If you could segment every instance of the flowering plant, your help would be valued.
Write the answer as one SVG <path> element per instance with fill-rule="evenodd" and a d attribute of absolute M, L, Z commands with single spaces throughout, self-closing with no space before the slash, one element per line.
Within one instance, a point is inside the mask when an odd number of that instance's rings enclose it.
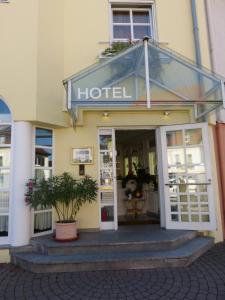
<path fill-rule="evenodd" d="M 85 203 L 90 203 L 96 201 L 97 191 L 98 190 L 96 181 L 90 178 L 91 177 L 86 177 L 79 181 L 76 181 L 71 175 L 67 173 L 63 173 L 62 175 L 54 176 L 50 178 L 46 179 L 44 178 L 40 180 L 35 179 L 31 179 L 26 183 L 27 190 L 25 196 L 25 202 L 33 208 L 47 208 L 51 207 L 55 208 L 58 218 L 58 222 L 62 223 L 66 223 L 75 221 L 76 216 L 81 206 Z"/>

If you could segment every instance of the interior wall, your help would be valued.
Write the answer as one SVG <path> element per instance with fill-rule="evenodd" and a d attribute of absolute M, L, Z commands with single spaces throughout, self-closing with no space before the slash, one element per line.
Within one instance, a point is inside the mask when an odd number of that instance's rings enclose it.
<path fill-rule="evenodd" d="M 127 208 L 125 202 L 126 196 L 125 192 L 127 188 L 122 186 L 122 179 L 126 177 L 131 170 L 133 175 L 137 175 L 134 167 L 132 164 L 132 157 L 138 157 L 137 164 L 137 168 L 145 169 L 148 174 L 155 175 L 155 166 L 150 169 L 150 165 L 149 152 L 151 151 L 156 153 L 156 134 L 155 130 L 117 130 L 115 136 L 116 134 L 116 149 L 117 153 L 116 164 L 117 168 L 116 172 L 117 178 L 117 194 L 118 212 L 118 216 L 121 217 L 127 216 Z M 142 195 L 144 199 L 143 209 L 141 213 L 143 215 L 150 213 L 158 213 L 159 206 L 159 202 L 158 191 L 155 191 L 152 183 L 143 183 Z M 127 164 L 125 167 L 125 158 L 127 158 Z"/>

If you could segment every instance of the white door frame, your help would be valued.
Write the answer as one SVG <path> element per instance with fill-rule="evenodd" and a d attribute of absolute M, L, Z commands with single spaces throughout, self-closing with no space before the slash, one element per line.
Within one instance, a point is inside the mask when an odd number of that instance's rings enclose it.
<path fill-rule="evenodd" d="M 99 220 L 99 224 L 100 230 L 116 230 L 118 229 L 118 225 L 117 204 L 117 192 L 116 171 L 116 159 L 115 138 L 115 129 L 110 127 L 104 128 L 106 127 L 102 127 L 98 129 L 98 172 L 99 198 L 99 216 L 100 216 Z M 112 165 L 113 179 L 112 190 L 108 190 L 101 188 L 100 179 L 100 172 L 101 168 L 100 157 L 100 140 L 101 130 L 102 132 L 106 131 L 105 132 L 109 131 L 111 133 L 109 133 L 112 137 Z M 104 222 L 101 221 L 101 210 L 102 206 L 101 199 L 102 192 L 109 192 L 113 193 L 113 203 L 109 204 L 108 203 L 109 206 L 113 205 L 114 221 L 110 221 Z M 105 206 L 107 206 L 108 205 L 106 203 Z"/>
<path fill-rule="evenodd" d="M 162 167 L 161 177 L 162 181 L 161 194 L 161 198 L 164 197 L 163 205 L 163 209 L 165 209 L 165 225 L 167 229 L 178 229 L 201 230 L 215 230 L 216 228 L 215 205 L 213 195 L 212 175 L 211 164 L 211 155 L 208 131 L 208 123 L 194 123 L 196 124 L 173 125 L 160 127 L 158 131 L 158 139 L 160 139 L 161 149 L 160 153 L 162 166 L 161 164 L 160 168 Z M 169 131 L 187 129 L 197 129 L 202 128 L 202 135 L 204 151 L 206 174 L 206 180 L 208 199 L 210 222 L 177 222 L 171 221 L 171 217 L 169 196 L 168 173 L 167 149 L 166 138 L 166 132 Z"/>
<path fill-rule="evenodd" d="M 52 149 L 52 167 L 46 168 L 47 169 L 52 170 L 52 175 L 54 175 L 55 165 L 55 133 L 54 128 L 53 128 L 46 126 L 47 127 L 35 125 L 33 126 L 32 147 L 32 177 L 35 178 L 35 168 L 36 170 L 35 164 L 35 160 L 36 152 L 35 154 L 36 147 L 51 149 Z M 54 210 L 53 208 L 47 209 L 36 210 L 33 208 L 31 208 L 31 217 L 30 215 L 31 221 L 31 238 L 34 237 L 42 236 L 47 235 L 53 233 L 54 229 L 55 222 L 54 219 Z M 36 215 L 41 214 L 48 213 L 50 212 L 52 216 L 51 219 L 51 228 L 52 229 L 37 233 L 34 233 L 35 219 L 35 213 Z M 42 129 L 51 130 L 52 132 L 52 147 L 44 146 L 40 146 L 35 143 L 36 138 L 35 136 L 37 127 L 38 128 Z"/>
<path fill-rule="evenodd" d="M 99 187 L 100 185 L 100 159 L 99 142 L 100 130 L 112 130 L 113 138 L 113 153 L 114 157 L 113 162 L 113 176 L 114 180 L 113 184 L 114 194 L 114 228 L 110 224 L 108 228 L 106 224 L 103 228 L 101 221 L 101 207 L 100 190 L 99 193 L 99 226 L 101 230 L 113 229 L 118 230 L 118 212 L 117 208 L 118 204 L 117 197 L 117 189 L 116 158 L 116 144 L 115 131 L 126 131 L 149 130 L 153 130 L 155 131 L 157 159 L 158 169 L 159 200 L 160 214 L 160 227 L 165 227 L 165 216 L 164 193 L 162 188 L 163 184 L 163 175 L 161 172 L 162 169 L 161 148 L 160 127 L 156 126 L 132 126 L 134 127 L 128 126 L 130 127 L 99 127 L 98 132 L 98 160 L 99 164 L 98 168 L 99 172 Z"/>
<path fill-rule="evenodd" d="M 156 128 L 156 144 L 157 158 L 157 162 L 158 182 L 158 189 L 159 197 L 160 217 L 160 226 L 161 228 L 165 228 L 166 226 L 166 215 L 165 200 L 164 202 L 165 197 L 164 190 L 163 186 L 164 186 L 163 167 L 163 157 L 161 133 L 160 127 Z"/>

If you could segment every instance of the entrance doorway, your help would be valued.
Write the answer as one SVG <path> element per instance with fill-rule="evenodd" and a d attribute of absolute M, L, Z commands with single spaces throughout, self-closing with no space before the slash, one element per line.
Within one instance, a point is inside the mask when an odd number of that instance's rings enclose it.
<path fill-rule="evenodd" d="M 155 130 L 115 130 L 116 156 L 116 174 L 117 196 L 117 204 L 118 226 L 127 225 L 152 224 L 160 224 L 160 216 L 158 186 L 156 139 L 156 134 Z"/>
<path fill-rule="evenodd" d="M 169 229 L 202 230 L 215 230 L 216 226 L 210 149 L 208 126 L 206 123 L 189 124 L 166 126 L 162 126 L 155 129 L 135 129 L 126 130 L 111 128 L 99 128 L 99 190 L 100 226 L 101 230 L 113 229 L 117 230 L 119 224 L 131 224 L 160 222 L 160 226 Z"/>

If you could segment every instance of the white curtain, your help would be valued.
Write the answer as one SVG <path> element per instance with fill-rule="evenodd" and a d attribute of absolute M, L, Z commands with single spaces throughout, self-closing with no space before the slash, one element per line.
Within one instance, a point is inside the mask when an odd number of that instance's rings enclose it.
<path fill-rule="evenodd" d="M 34 230 L 36 231 L 40 231 L 49 230 L 52 226 L 52 212 L 38 212 L 40 213 L 35 213 L 34 226 Z"/>

